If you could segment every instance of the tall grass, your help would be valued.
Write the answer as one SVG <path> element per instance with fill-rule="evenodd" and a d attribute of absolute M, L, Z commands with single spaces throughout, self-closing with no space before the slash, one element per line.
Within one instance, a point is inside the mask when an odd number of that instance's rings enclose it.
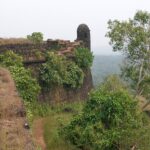
<path fill-rule="evenodd" d="M 53 111 L 51 115 L 45 118 L 44 127 L 44 139 L 46 143 L 47 147 L 48 150 L 77 150 L 77 148 L 76 148 L 68 142 L 63 139 L 62 136 L 59 135 L 59 131 L 61 127 L 65 124 L 69 123 L 72 118 L 74 114 L 76 114 L 80 113 L 84 104 L 84 102 L 77 102 L 73 103 L 67 103 L 59 104 L 51 109 L 53 110 Z"/>

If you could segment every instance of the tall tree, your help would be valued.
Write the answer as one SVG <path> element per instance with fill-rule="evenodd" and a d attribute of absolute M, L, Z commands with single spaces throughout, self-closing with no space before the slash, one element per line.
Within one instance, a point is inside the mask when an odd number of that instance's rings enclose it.
<path fill-rule="evenodd" d="M 136 93 L 136 95 L 143 95 L 149 99 L 150 99 L 150 13 L 149 13 L 145 11 L 137 11 L 133 19 L 126 20 L 128 21 L 109 20 L 108 24 L 108 28 L 109 30 L 106 35 L 106 36 L 110 38 L 110 43 L 113 47 L 114 52 L 115 51 L 120 51 L 124 54 L 126 58 L 122 68 L 122 74 L 125 79 L 127 79 L 134 89 Z"/>

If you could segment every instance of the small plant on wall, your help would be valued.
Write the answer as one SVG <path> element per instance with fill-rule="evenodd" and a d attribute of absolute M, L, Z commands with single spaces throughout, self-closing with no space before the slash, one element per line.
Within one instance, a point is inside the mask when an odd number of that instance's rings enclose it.
<path fill-rule="evenodd" d="M 92 66 L 93 60 L 94 57 L 92 53 L 89 49 L 80 47 L 76 49 L 75 50 L 75 61 L 76 63 L 79 67 L 85 69 L 83 68 L 88 68 Z"/>
<path fill-rule="evenodd" d="M 81 69 L 73 62 L 68 62 L 66 65 L 66 77 L 65 75 L 64 85 L 67 87 L 76 88 L 80 88 L 83 83 L 84 74 L 83 73 L 82 69 Z"/>

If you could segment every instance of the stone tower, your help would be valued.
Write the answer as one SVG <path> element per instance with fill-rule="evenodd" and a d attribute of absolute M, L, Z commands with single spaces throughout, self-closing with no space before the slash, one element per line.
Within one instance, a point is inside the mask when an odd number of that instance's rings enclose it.
<path fill-rule="evenodd" d="M 84 42 L 84 46 L 88 48 L 90 51 L 91 49 L 91 42 L 90 35 L 90 31 L 89 27 L 85 24 L 80 24 L 77 29 L 77 40 L 80 40 Z"/>

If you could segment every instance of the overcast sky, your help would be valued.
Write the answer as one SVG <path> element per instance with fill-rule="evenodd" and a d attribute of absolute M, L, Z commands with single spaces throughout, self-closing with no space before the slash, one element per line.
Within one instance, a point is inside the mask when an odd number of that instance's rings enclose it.
<path fill-rule="evenodd" d="M 111 54 L 113 53 L 108 43 L 109 39 L 106 38 L 105 35 L 107 31 L 107 23 L 109 19 L 115 19 L 124 20 L 130 18 L 132 18 L 137 10 L 145 10 L 150 12 L 150 0 L 0 0 L 0 37 L 24 37 L 29 34 L 33 32 L 42 32 L 45 39 L 49 38 L 54 39 L 64 39 L 73 41 L 76 37 L 76 30 L 79 24 L 86 23 L 89 27 L 91 31 L 92 49 L 95 54 Z"/>

